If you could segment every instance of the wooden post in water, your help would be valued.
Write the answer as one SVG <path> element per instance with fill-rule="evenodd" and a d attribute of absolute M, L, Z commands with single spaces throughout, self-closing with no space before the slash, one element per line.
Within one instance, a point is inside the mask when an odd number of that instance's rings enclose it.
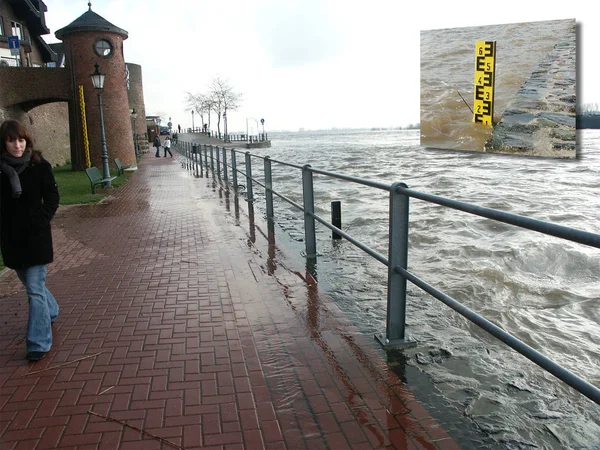
<path fill-rule="evenodd" d="M 341 229 L 341 201 L 331 201 L 331 217 L 332 225 L 340 229 Z M 342 236 L 338 233 L 332 229 L 332 239 L 342 239 Z"/>

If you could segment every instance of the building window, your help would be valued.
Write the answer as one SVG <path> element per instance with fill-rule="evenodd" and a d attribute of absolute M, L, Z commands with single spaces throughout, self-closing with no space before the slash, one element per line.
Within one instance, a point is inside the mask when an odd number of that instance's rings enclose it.
<path fill-rule="evenodd" d="M 21 41 L 22 41 L 24 36 L 23 32 L 23 28 L 21 24 L 17 22 L 11 21 L 12 33 L 13 36 L 18 36 L 20 42 Z"/>
<path fill-rule="evenodd" d="M 102 38 L 97 40 L 94 44 L 94 50 L 96 54 L 103 57 L 107 57 L 112 55 L 113 49 L 112 43 L 108 40 L 104 38 Z"/>
<path fill-rule="evenodd" d="M 4 28 L 4 20 L 2 16 L 0 16 L 0 36 L 1 36 L 5 35 Z"/>

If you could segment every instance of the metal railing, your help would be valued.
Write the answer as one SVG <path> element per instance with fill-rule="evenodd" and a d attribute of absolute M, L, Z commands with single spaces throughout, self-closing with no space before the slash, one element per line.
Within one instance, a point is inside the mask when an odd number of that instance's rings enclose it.
<path fill-rule="evenodd" d="M 237 133 L 219 133 L 215 131 L 203 131 L 201 127 L 196 127 L 193 129 L 189 127 L 188 132 L 200 134 L 210 138 L 218 139 L 222 139 L 226 142 L 263 142 L 268 141 L 268 134 L 266 133 L 249 134 Z"/>
<path fill-rule="evenodd" d="M 209 170 L 224 182 L 229 183 L 229 169 L 232 176 L 233 189 L 238 187 L 238 173 L 245 177 L 246 201 L 254 202 L 253 183 L 265 189 L 267 220 L 272 221 L 274 217 L 274 195 L 303 212 L 306 257 L 310 260 L 317 257 L 315 225 L 317 221 L 388 267 L 387 294 L 386 333 L 374 336 L 385 348 L 410 346 L 417 344 L 406 336 L 406 290 L 408 281 L 442 302 L 484 330 L 596 403 L 600 405 L 600 389 L 564 368 L 512 335 L 429 284 L 408 270 L 409 198 L 416 199 L 567 240 L 600 249 L 600 235 L 535 219 L 454 200 L 413 190 L 403 183 L 389 184 L 314 168 L 309 165 L 300 165 L 272 159 L 233 149 L 228 150 L 210 145 L 198 145 L 187 142 L 180 142 L 177 148 L 185 158 L 182 165 L 199 177 L 205 170 L 208 177 Z M 314 204 L 313 173 L 389 192 L 389 231 L 388 256 L 383 255 L 315 213 Z M 301 205 L 273 189 L 272 178 L 272 164 L 301 170 L 303 201 Z M 264 183 L 252 176 L 252 158 L 263 160 Z M 244 171 L 238 168 L 237 155 L 244 155 Z M 229 152 L 231 165 L 226 161 Z"/>

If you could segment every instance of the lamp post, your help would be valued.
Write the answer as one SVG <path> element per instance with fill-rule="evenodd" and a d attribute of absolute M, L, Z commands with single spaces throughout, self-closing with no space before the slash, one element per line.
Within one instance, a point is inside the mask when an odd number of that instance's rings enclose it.
<path fill-rule="evenodd" d="M 191 110 L 192 118 L 192 133 L 193 133 L 195 129 L 194 124 L 194 110 Z"/>
<path fill-rule="evenodd" d="M 90 76 L 98 97 L 100 117 L 101 134 L 102 156 L 104 187 L 111 187 L 110 172 L 108 161 L 108 154 L 107 150 L 105 132 L 103 114 L 102 94 L 104 86 L 105 74 L 100 72 L 98 63 L 96 61 L 95 66 L 95 71 Z"/>
<path fill-rule="evenodd" d="M 133 120 L 134 142 L 134 148 L 136 156 L 137 158 L 139 155 L 138 145 L 137 134 L 136 124 L 137 114 L 135 108 L 133 108 L 131 114 L 131 116 Z"/>

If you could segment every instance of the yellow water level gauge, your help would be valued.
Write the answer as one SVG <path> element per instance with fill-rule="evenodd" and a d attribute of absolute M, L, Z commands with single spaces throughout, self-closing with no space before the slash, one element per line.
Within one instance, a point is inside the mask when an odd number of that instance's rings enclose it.
<path fill-rule="evenodd" d="M 476 56 L 474 86 L 474 122 L 489 125 L 493 125 L 494 95 L 495 75 L 496 45 L 496 41 L 476 41 Z"/>

